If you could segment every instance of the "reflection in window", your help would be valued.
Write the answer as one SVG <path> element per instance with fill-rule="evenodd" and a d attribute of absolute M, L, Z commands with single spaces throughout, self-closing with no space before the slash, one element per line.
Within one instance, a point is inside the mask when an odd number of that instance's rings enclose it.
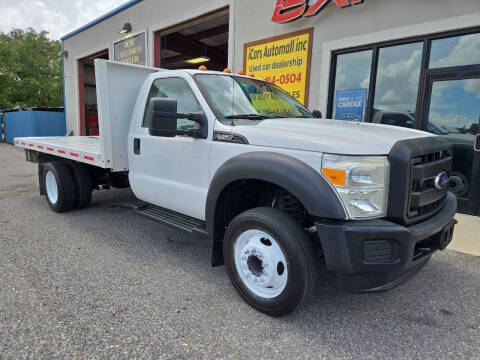
<path fill-rule="evenodd" d="M 475 175 L 472 171 L 474 156 L 473 146 L 475 137 L 480 131 L 479 120 L 480 122 L 480 79 L 471 78 L 473 79 L 454 80 L 448 81 L 438 81 L 433 83 L 427 127 L 427 131 L 443 136 L 452 144 L 453 150 L 453 167 L 450 182 L 450 190 L 456 194 L 459 198 L 466 198 L 470 189 L 470 183 L 471 177 Z"/>
<path fill-rule="evenodd" d="M 274 84 L 260 80 L 242 77 L 223 75 L 204 75 L 200 74 L 195 76 L 199 83 L 201 88 L 206 94 L 215 111 L 222 120 L 226 120 L 231 123 L 231 116 L 249 115 L 260 115 L 269 118 L 282 118 L 313 117 L 306 108 L 280 88 Z"/>
<path fill-rule="evenodd" d="M 436 68 L 458 66 L 480 64 L 480 33 L 473 34 L 436 40 L 432 41 L 430 59 L 430 68 Z"/>
<path fill-rule="evenodd" d="M 372 122 L 377 123 L 413 128 L 415 127 L 415 110 L 416 106 L 423 48 L 423 42 L 414 43 L 383 48 L 379 50 L 378 66 L 374 102 L 374 108 L 372 114 Z"/>
<path fill-rule="evenodd" d="M 432 127 L 430 131 L 441 135 L 448 134 L 461 134 L 465 135 L 465 139 L 469 138 L 469 142 L 473 145 L 473 138 L 469 135 L 476 135 L 478 131 L 478 126 L 480 118 L 480 79 L 469 79 L 445 81 L 438 81 L 433 83 L 429 116 L 428 121 L 428 126 Z"/>
<path fill-rule="evenodd" d="M 339 92 L 344 92 L 347 98 L 349 91 L 356 90 L 365 89 L 364 94 L 368 94 L 368 90 L 370 81 L 370 77 L 372 58 L 372 50 L 365 51 L 357 52 L 347 54 L 337 55 L 337 63 L 335 81 L 335 98 L 339 99 L 343 98 L 337 96 Z M 337 104 L 333 103 L 333 118 L 337 118 Z M 365 97 L 363 104 L 367 104 L 367 100 Z M 363 121 L 364 108 L 361 116 Z"/>
<path fill-rule="evenodd" d="M 151 115 L 152 109 L 150 101 L 153 98 L 169 98 L 177 100 L 177 113 L 192 113 L 201 111 L 201 108 L 196 99 L 192 91 L 186 81 L 180 78 L 162 78 L 164 79 L 159 79 L 154 82 L 150 91 L 147 101 L 146 109 L 142 126 L 147 127 Z M 193 121 L 185 119 L 177 119 L 177 125 L 179 129 L 187 129 L 196 128 L 197 124 Z"/>

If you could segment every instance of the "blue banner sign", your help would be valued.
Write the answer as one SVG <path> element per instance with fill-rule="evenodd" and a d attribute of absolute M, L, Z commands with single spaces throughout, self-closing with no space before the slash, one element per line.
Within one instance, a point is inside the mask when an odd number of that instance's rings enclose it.
<path fill-rule="evenodd" d="M 336 92 L 335 107 L 335 119 L 344 120 L 356 121 L 363 122 L 365 110 L 366 94 L 367 93 L 366 89 L 359 89 L 355 90 L 341 90 Z"/>

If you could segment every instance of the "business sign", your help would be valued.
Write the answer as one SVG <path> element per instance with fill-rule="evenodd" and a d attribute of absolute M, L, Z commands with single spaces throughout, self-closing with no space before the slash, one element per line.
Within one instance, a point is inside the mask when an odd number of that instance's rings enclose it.
<path fill-rule="evenodd" d="M 122 40 L 118 42 L 114 43 L 114 60 L 117 61 L 126 63 L 131 64 L 146 65 L 146 32 L 141 33 Z"/>
<path fill-rule="evenodd" d="M 367 90 L 365 89 L 360 89 L 356 90 L 345 90 L 337 91 L 335 99 L 335 119 L 344 120 L 356 121 L 363 122 L 364 120 L 365 106 Z"/>
<path fill-rule="evenodd" d="M 272 21 L 278 23 L 283 23 L 296 20 L 302 17 L 308 17 L 316 15 L 323 9 L 326 7 L 331 0 L 277 0 L 272 18 Z M 362 4 L 363 0 L 333 0 L 339 8 L 349 7 L 352 5 Z"/>
<path fill-rule="evenodd" d="M 245 44 L 244 49 L 244 68 L 247 74 L 253 74 L 257 77 L 271 82 L 277 85 L 287 92 L 298 101 L 306 106 L 308 105 L 308 95 L 310 75 L 311 57 L 312 48 L 313 28 L 308 29 L 276 37 L 261 40 Z"/>

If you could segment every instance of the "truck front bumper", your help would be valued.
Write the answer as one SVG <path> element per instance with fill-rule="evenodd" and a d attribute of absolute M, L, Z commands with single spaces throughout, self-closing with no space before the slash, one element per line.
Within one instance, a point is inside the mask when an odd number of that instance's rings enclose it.
<path fill-rule="evenodd" d="M 315 223 L 322 246 L 327 269 L 337 273 L 340 287 L 346 291 L 365 293 L 386 291 L 398 285 L 407 280 L 423 267 L 436 250 L 443 250 L 452 240 L 454 227 L 457 222 L 453 219 L 457 209 L 456 197 L 449 192 L 445 204 L 441 211 L 431 218 L 415 225 L 407 227 L 381 219 L 361 221 L 331 221 L 317 220 Z"/>

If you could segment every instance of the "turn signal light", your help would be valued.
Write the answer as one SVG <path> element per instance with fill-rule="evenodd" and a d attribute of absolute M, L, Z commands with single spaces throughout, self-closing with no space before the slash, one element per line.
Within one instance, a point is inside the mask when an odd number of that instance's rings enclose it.
<path fill-rule="evenodd" d="M 229 73 L 231 73 L 232 72 L 230 68 L 226 68 L 225 67 L 224 72 Z"/>
<path fill-rule="evenodd" d="M 250 73 L 249 76 L 251 77 L 255 77 L 255 74 L 254 73 Z"/>
<path fill-rule="evenodd" d="M 241 75 L 245 75 L 245 72 L 242 70 L 240 70 L 236 72 L 238 73 L 236 74 Z"/>
<path fill-rule="evenodd" d="M 201 65 L 201 67 L 200 65 L 198 69 L 202 71 L 206 71 L 207 69 L 208 68 L 204 65 Z"/>
<path fill-rule="evenodd" d="M 333 185 L 338 186 L 342 186 L 343 188 L 346 184 L 346 170 L 327 168 L 323 168 L 323 173 Z"/>

